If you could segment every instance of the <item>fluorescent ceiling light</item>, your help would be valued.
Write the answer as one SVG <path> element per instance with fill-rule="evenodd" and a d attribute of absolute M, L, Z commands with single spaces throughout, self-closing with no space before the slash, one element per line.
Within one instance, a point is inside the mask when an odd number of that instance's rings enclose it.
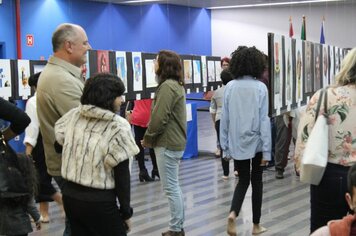
<path fill-rule="evenodd" d="M 161 2 L 163 0 L 130 0 L 128 1 L 120 2 L 120 3 L 124 4 L 128 4 L 143 3 L 157 2 Z"/>
<path fill-rule="evenodd" d="M 225 6 L 213 7 L 209 7 L 206 9 L 220 9 L 237 8 L 244 8 L 259 7 L 274 6 L 293 5 L 303 4 L 312 3 L 332 2 L 334 2 L 343 1 L 341 0 L 308 0 L 304 1 L 294 1 L 286 2 L 268 3 L 255 4 L 237 5 Z"/>

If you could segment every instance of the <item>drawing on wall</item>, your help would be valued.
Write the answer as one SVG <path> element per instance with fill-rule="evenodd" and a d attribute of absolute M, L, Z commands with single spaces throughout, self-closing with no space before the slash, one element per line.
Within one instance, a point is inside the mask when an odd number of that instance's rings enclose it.
<path fill-rule="evenodd" d="M 117 76 L 122 80 L 125 86 L 127 93 L 127 69 L 126 56 L 126 52 L 122 51 L 116 51 L 115 55 L 116 61 Z"/>
<path fill-rule="evenodd" d="M 184 78 L 185 84 L 191 84 L 192 82 L 192 61 L 190 60 L 184 60 Z"/>
<path fill-rule="evenodd" d="M 201 84 L 202 80 L 201 75 L 201 64 L 200 60 L 193 60 L 193 73 L 194 71 L 193 78 L 194 84 Z"/>
<path fill-rule="evenodd" d="M 283 93 L 282 95 L 283 87 L 283 83 L 282 79 L 283 73 L 283 68 L 282 53 L 283 55 L 282 46 L 282 36 L 278 35 L 274 35 L 274 59 L 273 63 L 274 71 L 274 109 L 278 109 L 282 107 L 282 101 Z"/>
<path fill-rule="evenodd" d="M 136 91 L 142 91 L 143 87 L 142 78 L 142 57 L 141 52 L 132 52 L 132 56 L 133 72 L 133 90 Z"/>
<path fill-rule="evenodd" d="M 312 62 L 312 43 L 307 41 L 305 41 L 304 59 L 305 61 L 305 93 L 309 93 L 313 92 L 312 88 L 313 82 L 313 74 L 312 67 L 313 69 Z"/>
<path fill-rule="evenodd" d="M 321 49 L 321 45 L 319 44 L 314 44 L 314 91 L 316 91 L 320 89 L 321 87 L 321 80 L 322 70 Z"/>
<path fill-rule="evenodd" d="M 293 92 L 293 72 L 292 53 L 292 39 L 290 38 L 286 38 L 285 41 L 285 54 L 286 62 L 285 79 L 286 77 L 285 86 L 285 100 L 286 100 L 285 104 L 290 105 L 292 104 Z"/>
<path fill-rule="evenodd" d="M 221 79 L 220 75 L 222 70 L 220 60 L 219 61 L 215 61 L 215 80 L 216 82 L 220 82 L 221 80 Z"/>
<path fill-rule="evenodd" d="M 109 57 L 109 52 L 107 51 L 102 50 L 98 50 L 97 53 L 97 67 L 98 73 L 109 72 L 110 72 Z"/>
<path fill-rule="evenodd" d="M 28 80 L 30 76 L 30 64 L 29 60 L 19 60 L 17 61 L 18 67 L 18 95 L 22 97 L 22 99 L 27 99 L 31 94 L 31 88 L 29 85 Z"/>
<path fill-rule="evenodd" d="M 215 82 L 215 65 L 214 61 L 208 61 L 208 82 Z"/>
<path fill-rule="evenodd" d="M 296 102 L 299 103 L 303 100 L 303 62 L 302 57 L 303 53 L 302 48 L 302 40 L 297 39 L 296 42 L 296 51 L 295 55 L 296 67 L 296 86 L 295 84 L 296 90 Z"/>
<path fill-rule="evenodd" d="M 334 55 L 336 56 L 334 56 L 335 60 L 335 70 L 334 72 L 336 76 L 339 72 L 340 68 L 340 61 L 339 48 L 337 47 L 335 47 Z"/>
<path fill-rule="evenodd" d="M 12 87 L 11 80 L 11 67 L 10 60 L 0 59 L 0 96 L 7 100 L 8 100 L 8 98 L 12 96 L 12 92 L 11 87 Z"/>
<path fill-rule="evenodd" d="M 322 54 L 322 58 L 323 64 L 322 62 L 323 80 L 323 87 L 329 85 L 329 55 L 330 57 L 328 50 L 329 52 L 329 46 L 327 45 L 323 45 L 322 47 L 323 49 Z"/>
<path fill-rule="evenodd" d="M 329 55 L 329 66 L 330 64 L 329 71 L 329 78 L 330 78 L 329 82 L 331 85 L 335 84 L 335 66 L 334 47 L 332 46 L 330 46 L 329 53 L 330 57 Z"/>
<path fill-rule="evenodd" d="M 146 88 L 158 87 L 157 86 L 158 84 L 156 80 L 156 76 L 155 72 L 154 61 L 153 59 L 149 59 L 145 60 L 146 78 Z"/>
<path fill-rule="evenodd" d="M 202 73 L 202 86 L 205 87 L 207 86 L 208 78 L 207 73 L 207 69 L 206 56 L 201 56 Z"/>

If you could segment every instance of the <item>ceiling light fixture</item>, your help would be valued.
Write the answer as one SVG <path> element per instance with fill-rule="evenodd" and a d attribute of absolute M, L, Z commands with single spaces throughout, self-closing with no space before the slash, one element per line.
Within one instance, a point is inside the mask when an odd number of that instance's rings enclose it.
<path fill-rule="evenodd" d="M 268 3 L 255 4 L 237 5 L 226 6 L 212 7 L 207 7 L 207 9 L 212 9 L 210 10 L 219 9 L 240 8 L 262 7 L 271 6 L 276 6 L 291 5 L 295 5 L 311 3 L 331 2 L 336 2 L 341 1 L 343 0 L 308 0 L 304 1 L 296 1 L 286 2 Z"/>
<path fill-rule="evenodd" d="M 151 3 L 156 2 L 160 2 L 163 0 L 130 0 L 128 1 L 120 2 L 120 4 L 129 4 L 144 3 L 148 3 L 153 2 Z"/>

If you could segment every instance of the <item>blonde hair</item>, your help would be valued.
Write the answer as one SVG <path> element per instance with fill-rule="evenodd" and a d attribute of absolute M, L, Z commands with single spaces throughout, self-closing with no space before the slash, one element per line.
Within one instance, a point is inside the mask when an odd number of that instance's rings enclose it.
<path fill-rule="evenodd" d="M 355 48 L 348 52 L 348 53 L 341 63 L 341 67 L 340 71 L 336 76 L 336 80 L 338 85 L 356 84 L 356 48 Z"/>

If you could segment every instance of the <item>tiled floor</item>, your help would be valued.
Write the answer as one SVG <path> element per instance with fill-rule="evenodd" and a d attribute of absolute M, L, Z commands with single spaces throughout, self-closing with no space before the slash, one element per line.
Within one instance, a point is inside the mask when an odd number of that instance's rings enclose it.
<path fill-rule="evenodd" d="M 198 144 L 201 155 L 199 157 L 182 161 L 180 171 L 180 181 L 185 200 L 185 230 L 187 236 L 209 236 L 226 235 L 226 218 L 228 214 L 235 185 L 238 180 L 231 176 L 226 182 L 222 180 L 221 162 L 212 155 L 206 154 L 214 152 L 216 145 L 215 136 L 210 115 L 206 112 L 198 112 Z M 275 172 L 273 168 L 265 171 L 263 175 L 264 191 L 261 224 L 269 229 L 263 236 L 280 235 L 293 235 L 297 236 L 308 235 L 309 221 L 309 189 L 307 185 L 300 183 L 298 179 L 293 173 L 292 162 L 286 169 L 284 180 L 276 180 L 274 176 Z M 132 178 L 132 205 L 134 209 L 134 215 L 132 219 L 133 226 L 132 231 L 129 235 L 136 236 L 159 236 L 161 232 L 167 229 L 169 214 L 167 199 L 162 192 L 160 182 L 142 183 L 138 182 L 138 170 L 136 162 L 134 162 Z M 62 236 L 64 222 L 56 205 L 51 203 L 51 222 L 43 226 L 43 230 L 30 234 L 34 236 Z M 252 222 L 251 209 L 251 192 L 249 188 L 245 199 L 244 204 L 237 221 L 238 235 L 251 235 Z M 151 167 L 149 160 L 146 164 L 150 171 Z"/>

